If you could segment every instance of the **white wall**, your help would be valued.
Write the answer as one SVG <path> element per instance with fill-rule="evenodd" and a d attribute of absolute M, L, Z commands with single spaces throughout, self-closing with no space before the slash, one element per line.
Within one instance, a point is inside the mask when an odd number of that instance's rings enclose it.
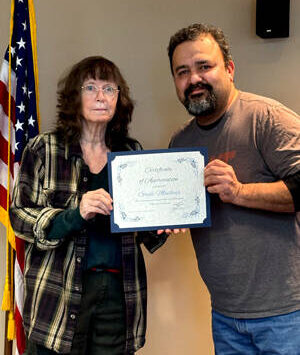
<path fill-rule="evenodd" d="M 300 23 L 295 21 L 300 18 L 300 0 L 291 0 L 290 38 L 264 40 L 255 36 L 255 0 L 155 0 L 123 0 L 107 1 L 91 0 L 85 1 L 63 0 L 40 1 L 36 0 L 35 5 L 36 10 L 40 91 L 40 105 L 43 131 L 51 128 L 55 117 L 56 84 L 59 76 L 65 68 L 88 55 L 101 54 L 114 61 L 121 69 L 129 84 L 136 106 L 131 133 L 142 142 L 145 148 L 166 148 L 171 133 L 188 118 L 184 109 L 177 101 L 170 73 L 166 49 L 170 35 L 180 28 L 195 22 L 204 22 L 216 24 L 222 28 L 230 39 L 236 66 L 236 83 L 239 88 L 276 98 L 299 113 L 300 105 L 298 84 L 299 80 L 300 46 Z M 171 237 L 166 246 L 151 257 L 145 252 L 148 269 L 149 289 L 149 314 L 147 344 L 138 354 L 145 355 L 204 355 L 213 353 L 210 329 L 210 306 L 207 292 L 198 275 L 193 249 L 188 234 Z M 8 40 L 9 12 L 9 0 L 1 0 L 0 27 L 0 58 L 4 53 Z M 3 232 L 1 227 L 0 251 L 5 248 Z M 4 271 L 0 269 L 0 288 L 4 282 Z M 2 320 L 0 334 L 4 333 Z M 0 337 L 0 354 L 3 348 Z M 5 265 L 2 257 L 0 268 Z"/>

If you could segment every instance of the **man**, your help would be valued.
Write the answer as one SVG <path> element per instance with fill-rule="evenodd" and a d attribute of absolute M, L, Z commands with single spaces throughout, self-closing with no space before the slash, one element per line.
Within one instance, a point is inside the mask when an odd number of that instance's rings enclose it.
<path fill-rule="evenodd" d="M 211 294 L 213 333 L 216 354 L 226 355 L 243 354 L 300 354 L 300 215 L 299 211 L 300 201 L 300 117 L 277 101 L 237 90 L 234 84 L 234 65 L 223 32 L 213 26 L 195 24 L 179 31 L 171 37 L 168 49 L 171 68 L 178 97 L 193 118 L 173 136 L 169 147 L 186 147 L 207 146 L 210 161 L 205 169 L 205 184 L 211 196 L 212 227 L 191 230 L 200 273 Z"/>

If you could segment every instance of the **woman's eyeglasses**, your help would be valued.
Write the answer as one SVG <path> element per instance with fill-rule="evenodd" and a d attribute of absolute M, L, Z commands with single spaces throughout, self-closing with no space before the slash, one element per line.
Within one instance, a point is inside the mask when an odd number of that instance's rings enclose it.
<path fill-rule="evenodd" d="M 96 85 L 92 84 L 87 84 L 89 85 L 82 86 L 81 89 L 84 94 L 92 97 L 96 97 L 97 96 L 99 91 L 101 91 L 104 96 L 108 98 L 112 98 L 115 97 L 120 90 L 113 87 L 109 85 L 103 86 L 105 87 L 100 87 Z"/>

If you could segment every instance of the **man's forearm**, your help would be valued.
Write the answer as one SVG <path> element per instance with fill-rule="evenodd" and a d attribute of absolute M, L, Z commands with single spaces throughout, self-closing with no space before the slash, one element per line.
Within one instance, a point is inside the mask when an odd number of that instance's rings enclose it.
<path fill-rule="evenodd" d="M 241 184 L 239 191 L 233 203 L 240 206 L 257 209 L 261 209 L 276 212 L 294 212 L 294 205 L 291 193 L 283 181 L 277 181 L 279 182 L 267 183 L 257 183 Z"/>

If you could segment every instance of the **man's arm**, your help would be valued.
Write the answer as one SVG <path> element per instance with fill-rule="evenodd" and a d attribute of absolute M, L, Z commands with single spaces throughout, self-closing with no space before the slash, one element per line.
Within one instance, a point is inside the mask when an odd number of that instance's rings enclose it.
<path fill-rule="evenodd" d="M 261 183 L 241 184 L 241 188 L 236 198 L 235 204 L 241 206 L 250 208 L 261 209 L 276 212 L 294 212 L 294 205 L 292 197 L 287 187 L 283 181 L 276 181 L 278 182 L 266 183 Z"/>
<path fill-rule="evenodd" d="M 208 192 L 218 194 L 221 200 L 226 203 L 231 203 L 240 206 L 257 209 L 261 209 L 276 212 L 294 212 L 295 210 L 292 194 L 290 192 L 286 184 L 282 181 L 266 183 L 253 183 L 243 184 L 237 180 L 234 170 L 231 166 L 217 159 L 210 162 L 205 169 L 205 184 L 207 187 Z"/>

